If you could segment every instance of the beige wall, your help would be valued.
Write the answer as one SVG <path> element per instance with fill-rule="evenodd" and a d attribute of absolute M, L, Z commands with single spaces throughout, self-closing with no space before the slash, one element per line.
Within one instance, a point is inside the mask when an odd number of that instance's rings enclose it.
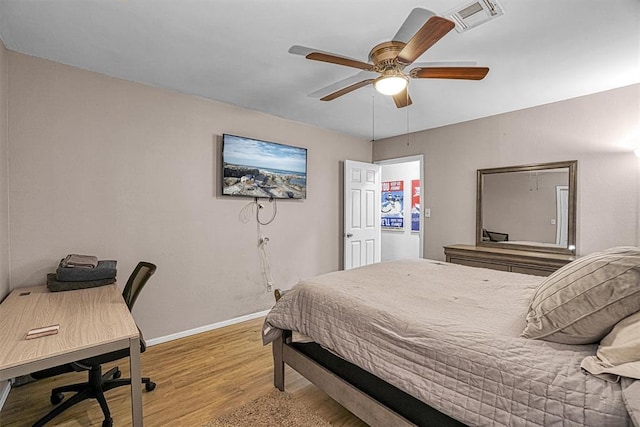
<path fill-rule="evenodd" d="M 371 142 L 236 107 L 112 78 L 9 51 L 10 192 L 11 260 L 12 288 L 44 282 L 45 273 L 53 271 L 59 259 L 69 253 L 85 253 L 118 260 L 119 278 L 124 282 L 139 259 L 157 263 L 159 269 L 133 311 L 147 338 L 159 337 L 265 310 L 273 305 L 273 295 L 267 293 L 260 267 L 257 224 L 240 221 L 241 210 L 251 200 L 215 197 L 219 173 L 216 156 L 218 136 L 226 132 L 308 148 L 308 198 L 304 201 L 279 201 L 276 220 L 262 230 L 270 240 L 267 248 L 275 285 L 287 289 L 302 278 L 341 268 L 342 216 L 341 172 L 343 159 L 371 161 Z M 268 202 L 264 218 L 271 213 Z"/>
<path fill-rule="evenodd" d="M 127 277 L 139 259 L 158 263 L 158 272 L 134 311 L 148 339 L 203 326 L 269 308 L 274 300 L 265 292 L 257 247 L 258 231 L 255 222 L 243 223 L 239 215 L 247 200 L 217 198 L 217 137 L 225 131 L 309 148 L 309 198 L 303 202 L 279 202 L 276 221 L 262 230 L 270 239 L 268 249 L 275 285 L 286 289 L 301 278 L 342 267 L 342 160 L 377 160 L 425 154 L 424 208 L 431 208 L 431 218 L 425 219 L 425 257 L 443 259 L 442 245 L 475 242 L 475 173 L 478 168 L 578 159 L 578 253 L 583 254 L 614 245 L 639 244 L 638 212 L 640 183 L 640 163 L 625 140 L 640 124 L 640 85 L 413 134 L 407 147 L 406 137 L 370 142 L 228 105 L 111 78 L 1 49 L 0 56 L 0 231 L 3 245 L 0 254 L 0 292 L 7 292 L 9 272 L 11 288 L 40 283 L 61 257 L 70 252 L 90 253 L 118 260 L 121 281 Z"/>
<path fill-rule="evenodd" d="M 640 145 L 639 139 L 629 140 L 631 135 L 640 131 L 640 84 L 628 87 L 468 122 L 411 134 L 408 147 L 406 136 L 376 141 L 373 148 L 374 161 L 419 154 L 425 157 L 425 172 L 424 208 L 431 208 L 431 218 L 425 219 L 424 257 L 444 260 L 442 245 L 458 243 L 475 244 L 475 215 L 476 169 L 578 159 L 577 253 L 584 254 L 616 245 L 639 245 L 638 213 L 640 185 L 640 161 L 630 152 L 634 145 Z"/>
<path fill-rule="evenodd" d="M 10 288 L 9 277 L 9 247 L 8 224 L 8 161 L 7 157 L 8 135 L 8 125 L 7 121 L 8 109 L 8 53 L 1 39 L 0 42 L 0 302 L 8 293 Z"/>

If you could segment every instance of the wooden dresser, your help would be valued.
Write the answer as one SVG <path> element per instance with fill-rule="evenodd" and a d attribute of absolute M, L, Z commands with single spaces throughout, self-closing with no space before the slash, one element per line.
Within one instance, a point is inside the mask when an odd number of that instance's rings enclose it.
<path fill-rule="evenodd" d="M 475 267 L 487 268 L 497 270 L 542 276 L 546 276 L 575 259 L 573 255 L 558 254 L 500 248 L 496 248 L 468 245 L 452 245 L 443 247 L 447 262 Z"/>

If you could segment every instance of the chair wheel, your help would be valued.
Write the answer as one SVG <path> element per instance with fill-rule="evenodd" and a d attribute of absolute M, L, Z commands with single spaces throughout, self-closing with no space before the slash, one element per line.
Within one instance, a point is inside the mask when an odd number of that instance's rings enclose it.
<path fill-rule="evenodd" d="M 115 371 L 113 375 L 113 378 L 116 379 L 120 378 L 122 375 L 122 373 L 119 369 Z"/>
<path fill-rule="evenodd" d="M 156 387 L 156 384 L 157 383 L 149 381 L 151 382 L 145 383 L 145 389 L 148 393 L 149 392 L 153 391 Z"/>
<path fill-rule="evenodd" d="M 55 393 L 57 394 L 52 394 L 50 398 L 50 401 L 52 405 L 56 405 L 60 403 L 64 398 L 64 394 L 62 393 Z"/>
<path fill-rule="evenodd" d="M 113 426 L 113 422 L 112 418 L 106 418 L 102 423 L 102 427 L 111 427 Z"/>

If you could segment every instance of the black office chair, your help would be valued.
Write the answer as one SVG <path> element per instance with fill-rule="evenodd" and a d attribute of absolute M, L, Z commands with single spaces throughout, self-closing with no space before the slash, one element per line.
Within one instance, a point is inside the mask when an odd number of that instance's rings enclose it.
<path fill-rule="evenodd" d="M 113 423 L 104 393 L 114 388 L 131 384 L 131 378 L 120 378 L 122 374 L 118 367 L 111 368 L 107 373 L 102 374 L 102 364 L 124 358 L 129 356 L 129 349 L 127 348 L 87 359 L 36 372 L 31 374 L 35 379 L 43 379 L 65 373 L 77 371 L 88 371 L 88 382 L 59 387 L 52 390 L 50 400 L 53 405 L 59 404 L 64 398 L 63 393 L 75 391 L 77 393 L 35 423 L 34 427 L 42 426 L 70 407 L 86 399 L 92 398 L 97 400 L 104 415 L 103 427 L 111 427 Z M 156 269 L 156 265 L 146 262 L 139 262 L 127 282 L 122 295 L 131 311 L 134 304 L 143 287 Z M 146 377 L 142 377 L 142 381 L 145 385 L 146 391 L 153 391 L 157 385 Z M 145 352 L 146 344 L 140 331 L 140 353 Z"/>

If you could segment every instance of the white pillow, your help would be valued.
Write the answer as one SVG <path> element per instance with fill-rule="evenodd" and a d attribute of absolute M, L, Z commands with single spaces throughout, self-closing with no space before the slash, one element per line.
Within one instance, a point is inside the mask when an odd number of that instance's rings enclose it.
<path fill-rule="evenodd" d="M 564 266 L 545 279 L 539 286 L 532 297 L 526 317 L 527 325 L 521 336 L 526 338 L 539 339 L 568 344 L 586 344 L 598 342 L 622 319 L 640 310 L 640 247 L 616 247 L 580 258 Z"/>
<path fill-rule="evenodd" d="M 588 356 L 582 362 L 581 367 L 590 373 L 595 375 L 602 376 L 606 379 L 612 379 L 605 374 L 614 375 L 614 382 L 620 376 L 640 379 L 640 311 L 619 322 L 607 336 L 603 338 L 597 351 L 595 356 Z"/>

